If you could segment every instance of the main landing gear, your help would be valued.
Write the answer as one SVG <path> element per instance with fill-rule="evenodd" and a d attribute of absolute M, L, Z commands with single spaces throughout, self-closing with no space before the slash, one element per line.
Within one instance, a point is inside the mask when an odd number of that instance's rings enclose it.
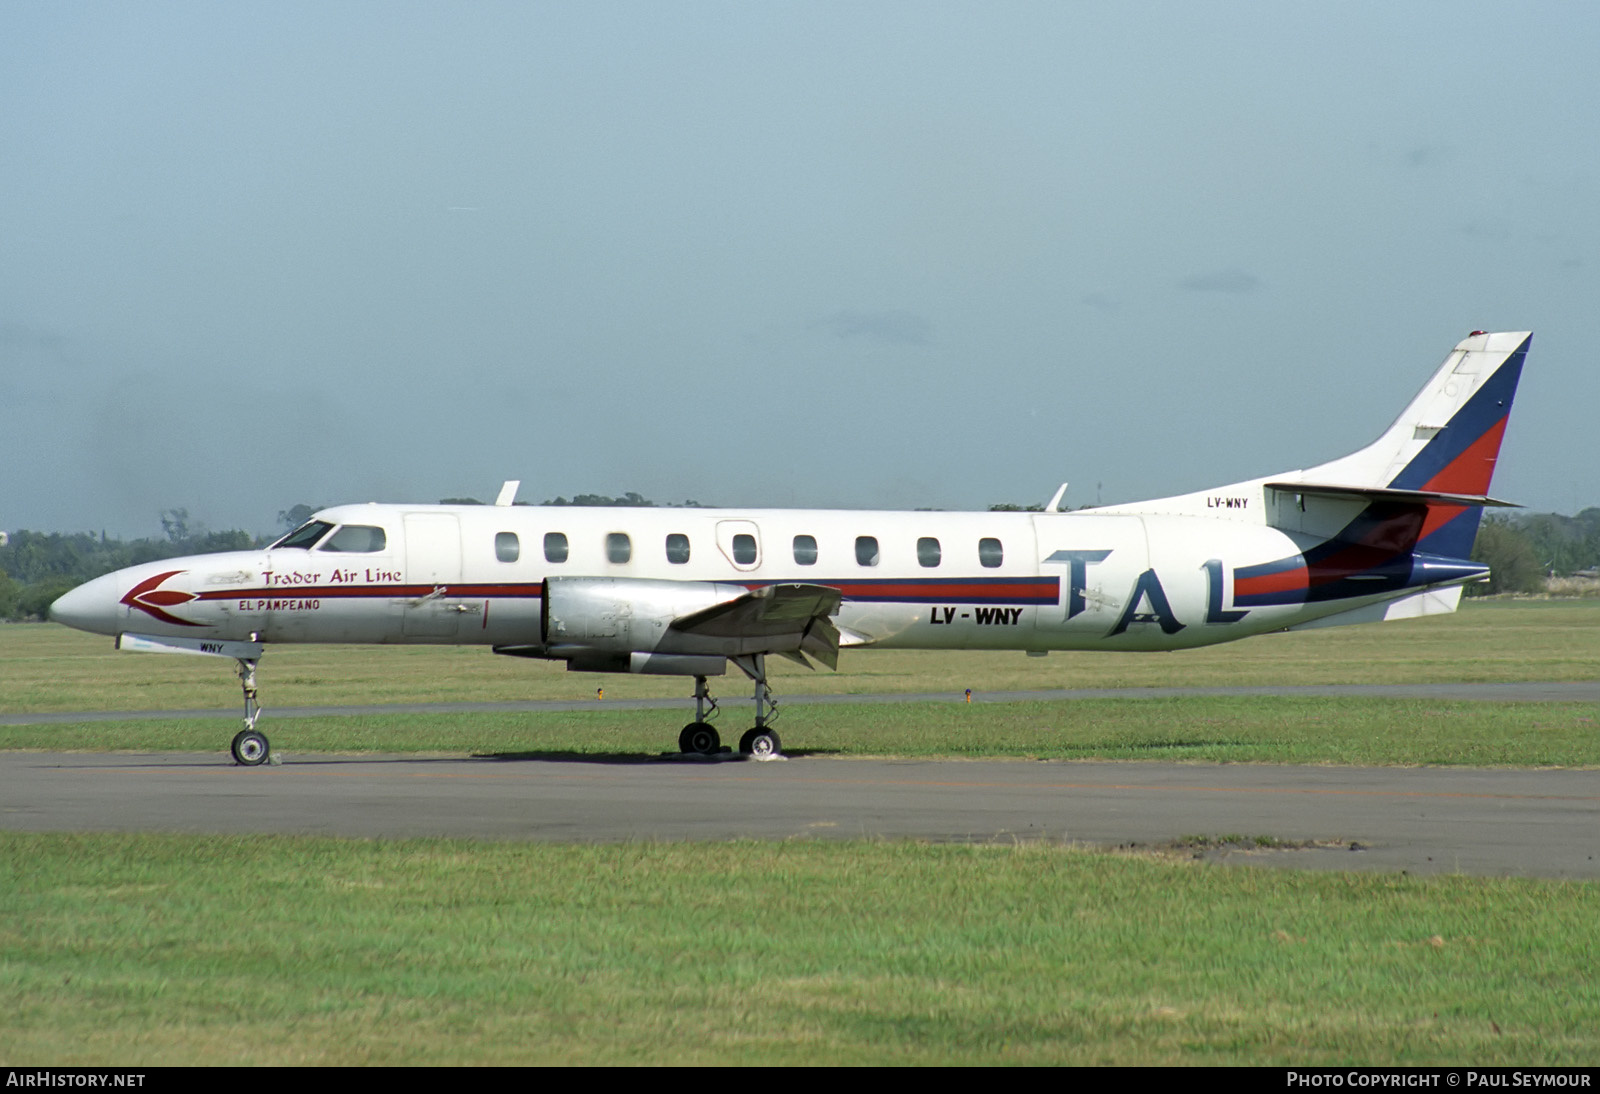
<path fill-rule="evenodd" d="M 270 745 L 266 736 L 255 728 L 261 712 L 257 699 L 255 672 L 257 661 L 253 659 L 238 658 L 238 673 L 243 691 L 245 708 L 243 729 L 231 741 L 231 753 L 236 763 L 243 766 L 259 766 L 269 759 Z"/>
<path fill-rule="evenodd" d="M 755 682 L 754 697 L 756 708 L 755 725 L 741 736 L 738 748 L 741 754 L 763 759 L 780 755 L 782 742 L 770 725 L 777 712 L 777 701 L 767 683 L 764 654 L 736 656 L 729 659 Z M 719 708 L 716 702 L 710 695 L 704 675 L 696 675 L 695 680 L 696 720 L 685 726 L 679 736 L 679 748 L 682 753 L 713 755 L 722 748 L 720 736 L 707 719 Z"/>

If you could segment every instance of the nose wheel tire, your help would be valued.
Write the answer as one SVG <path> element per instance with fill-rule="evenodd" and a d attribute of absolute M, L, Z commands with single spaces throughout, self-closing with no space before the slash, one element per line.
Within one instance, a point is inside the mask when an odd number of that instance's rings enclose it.
<path fill-rule="evenodd" d="M 716 730 L 711 725 L 701 722 L 695 722 L 684 727 L 680 734 L 679 741 L 680 751 L 684 753 L 697 753 L 709 755 L 715 753 L 721 746 L 720 738 Z"/>
<path fill-rule="evenodd" d="M 258 766 L 266 762 L 269 756 L 269 743 L 266 735 L 254 730 L 243 730 L 234 737 L 231 744 L 231 754 L 236 763 L 243 766 Z"/>
<path fill-rule="evenodd" d="M 740 741 L 740 752 L 756 758 L 766 758 L 778 755 L 781 750 L 781 742 L 775 731 L 766 727 L 756 727 L 745 732 Z"/>

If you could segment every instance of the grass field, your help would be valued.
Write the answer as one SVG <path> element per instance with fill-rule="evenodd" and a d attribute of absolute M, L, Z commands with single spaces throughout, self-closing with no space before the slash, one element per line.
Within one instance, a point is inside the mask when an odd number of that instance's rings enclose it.
<path fill-rule="evenodd" d="M 600 1063 L 1593 1064 L 1600 1052 L 1600 884 L 1223 869 L 1176 857 L 1133 857 L 1044 844 L 970 847 L 818 842 L 586 846 L 434 840 L 390 841 L 0 833 L 0 1063 L 15 1065 Z M 959 689 L 1593 679 L 1600 660 L 1600 603 L 1504 602 L 1472 605 L 1447 619 L 1266 637 L 1216 649 L 1166 655 L 846 654 L 841 674 L 784 671 L 779 693 L 950 691 L 951 702 L 791 707 L 779 729 L 803 753 L 1415 764 L 1600 765 L 1594 705 L 1222 697 L 964 705 Z M 683 681 L 578 675 L 467 649 L 310 647 L 272 650 L 262 676 L 274 746 L 288 751 L 661 752 L 679 719 L 662 711 L 437 715 L 272 719 L 273 705 L 562 698 L 683 696 Z M 233 708 L 238 694 L 226 661 L 113 653 L 107 642 L 48 626 L 0 626 L 0 711 Z M 0 748 L 222 749 L 236 722 L 213 719 L 0 727 Z"/>
<path fill-rule="evenodd" d="M 1135 759 L 1206 762 L 1328 763 L 1362 765 L 1600 766 L 1600 709 L 1595 704 L 1207 696 L 1199 698 L 974 704 L 958 702 L 789 707 L 777 725 L 790 757 L 812 755 L 1035 759 Z M 636 756 L 675 750 L 682 712 L 610 709 L 568 712 L 358 715 L 318 718 L 267 717 L 262 723 L 277 754 L 352 752 Z M 219 715 L 216 719 L 165 720 L 0 726 L 0 748 L 58 751 L 224 751 L 239 723 Z M 748 710 L 730 710 L 720 722 L 726 739 L 747 723 Z"/>
<path fill-rule="evenodd" d="M 1212 869 L 1192 862 L 1095 854 L 1056 846 L 958 847 L 876 843 L 577 846 L 472 842 L 32 835 L 0 837 L 0 1061 L 21 1064 L 890 1063 L 913 1064 L 1591 1064 L 1600 1054 L 1600 981 L 1594 977 L 1600 886 L 1543 882 Z"/>

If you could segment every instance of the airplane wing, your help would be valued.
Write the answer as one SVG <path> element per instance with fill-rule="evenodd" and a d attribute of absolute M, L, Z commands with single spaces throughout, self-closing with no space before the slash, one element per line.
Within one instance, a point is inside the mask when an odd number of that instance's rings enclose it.
<path fill-rule="evenodd" d="M 671 622 L 671 629 L 695 636 L 738 639 L 764 646 L 766 650 L 787 656 L 809 667 L 804 655 L 809 654 L 832 670 L 837 666 L 840 633 L 830 617 L 839 611 L 842 596 L 838 589 L 812 584 L 792 583 L 762 586 L 732 600 L 681 616 Z"/>

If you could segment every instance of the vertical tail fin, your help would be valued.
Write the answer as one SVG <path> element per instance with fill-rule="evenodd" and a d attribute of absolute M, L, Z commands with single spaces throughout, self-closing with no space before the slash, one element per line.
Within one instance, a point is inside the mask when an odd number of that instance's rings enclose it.
<path fill-rule="evenodd" d="M 1389 429 L 1376 442 L 1348 456 L 1301 472 L 1301 482 L 1482 497 L 1488 493 L 1511 406 L 1531 339 L 1530 332 L 1498 333 L 1477 332 L 1460 342 L 1432 378 Z M 1469 557 L 1482 515 L 1482 505 L 1458 505 L 1430 502 L 1414 549 L 1430 554 L 1462 559 Z"/>

